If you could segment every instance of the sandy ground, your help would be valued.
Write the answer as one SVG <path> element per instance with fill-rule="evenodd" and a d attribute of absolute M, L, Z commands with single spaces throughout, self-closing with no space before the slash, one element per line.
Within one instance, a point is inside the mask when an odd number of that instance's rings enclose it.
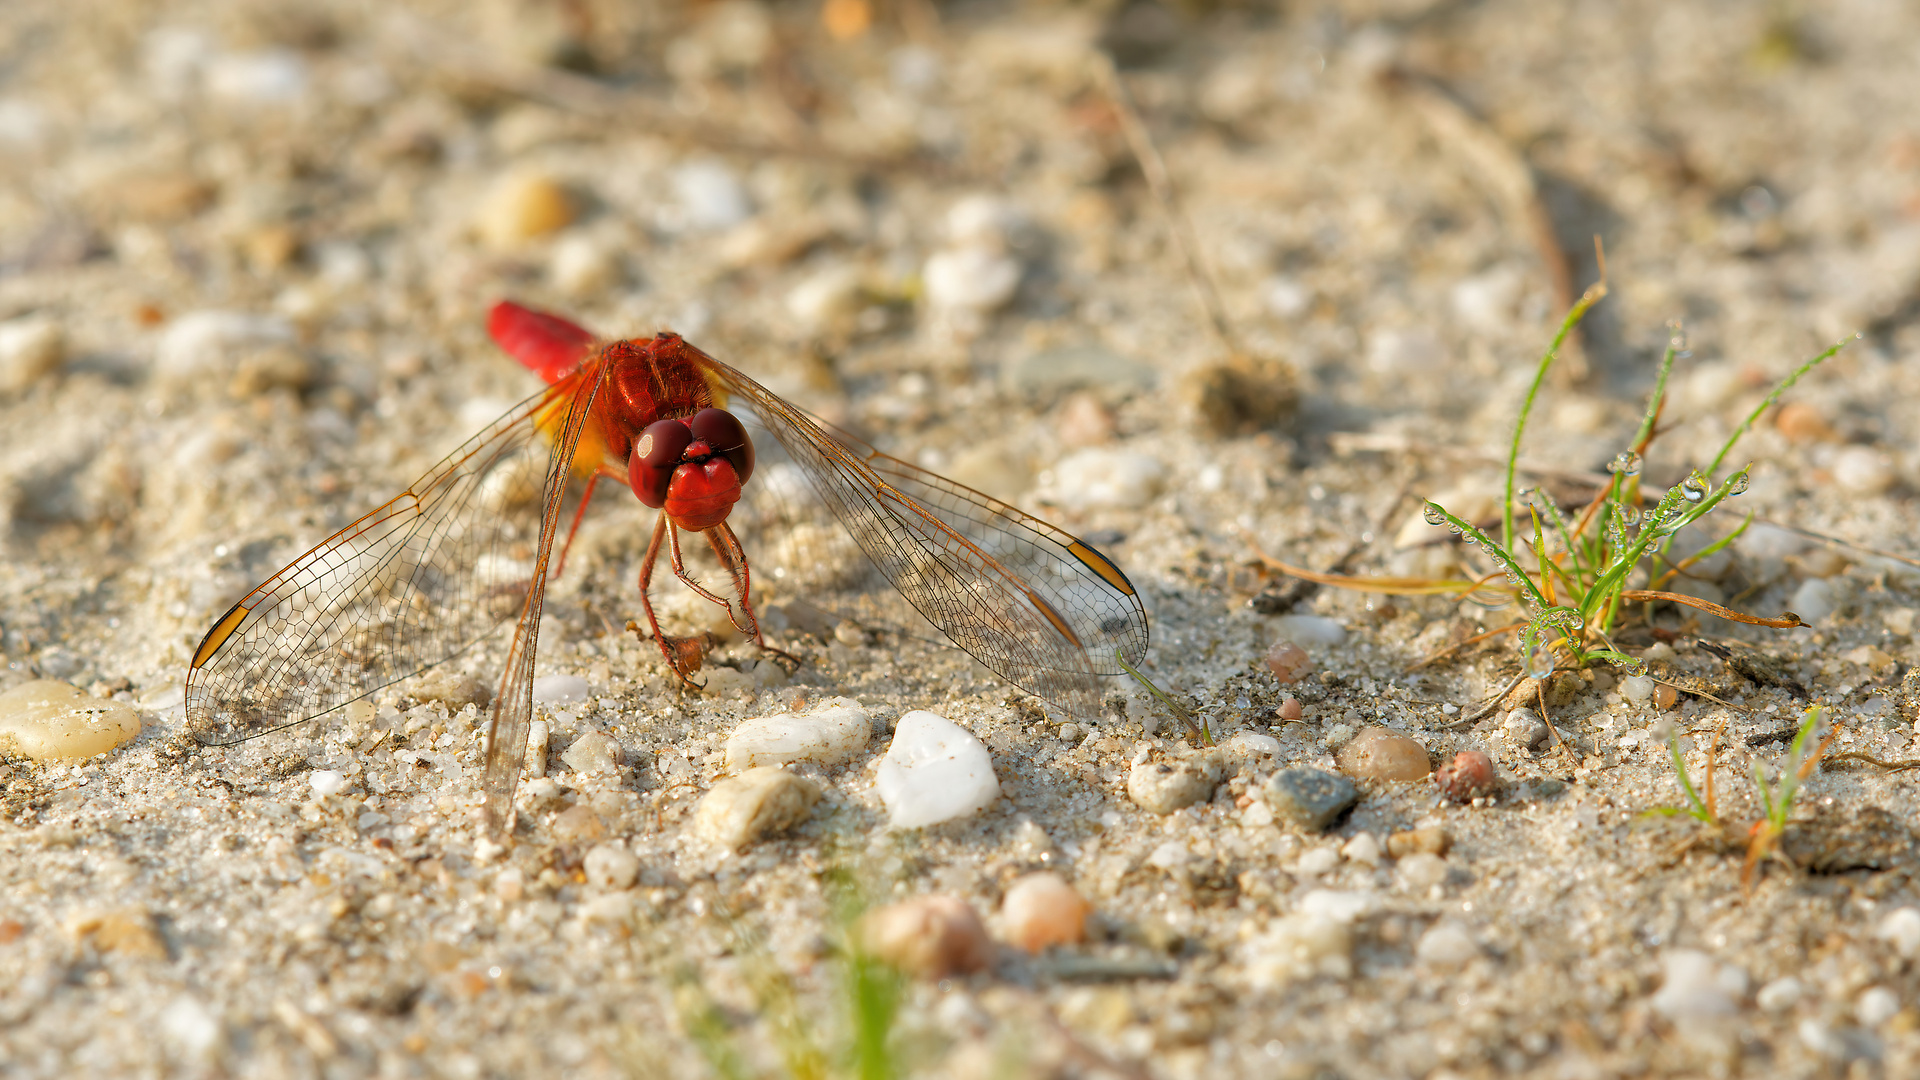
<path fill-rule="evenodd" d="M 967 899 L 999 934 L 1006 884 L 1039 866 L 1062 871 L 1095 907 L 1088 943 L 906 991 L 891 1060 L 908 1075 L 1345 1076 L 1914 1075 L 1920 1068 L 1920 919 L 1910 920 L 1914 776 L 1847 760 L 1815 773 L 1797 808 L 1804 866 L 1770 863 L 1744 892 L 1739 852 L 1643 812 L 1681 801 L 1660 737 L 1677 730 L 1698 778 L 1711 730 L 1726 726 L 1717 786 L 1730 819 L 1758 815 L 1751 767 L 1776 768 L 1805 691 L 1844 721 L 1832 750 L 1905 760 L 1914 727 L 1898 689 L 1914 649 L 1920 246 L 1920 26 L 1901 4 L 1351 2 L 1262 12 L 1229 5 L 631 4 L 305 5 L 16 0 L 0 9 L 0 687 L 55 677 L 138 708 L 142 735 L 86 764 L 0 763 L 0 1070 L 10 1075 L 703 1075 L 717 1068 L 692 1033 L 737 1053 L 741 1075 L 781 1072 L 780 984 L 823 1047 L 847 1037 L 833 881 L 874 902 L 940 891 Z M 1154 622 L 1150 672 L 1222 732 L 1272 735 L 1279 754 L 1239 753 L 1211 800 L 1159 817 L 1129 800 L 1129 769 L 1180 750 L 1148 701 L 1116 680 L 1112 714 L 1091 729 L 1040 709 L 961 653 L 886 632 L 774 618 L 774 639 L 806 662 L 795 676 L 726 674 L 703 696 L 676 691 L 652 645 L 621 633 L 649 521 L 630 499 L 604 499 L 548 604 L 539 672 L 585 679 L 585 701 L 544 706 L 557 760 L 510 851 L 479 843 L 476 716 L 406 683 L 379 696 L 366 729 L 332 718 L 222 751 L 180 742 L 185 665 L 205 629 L 252 584 L 392 493 L 539 384 L 484 340 L 484 311 L 503 294 L 571 313 L 609 334 L 669 327 L 893 453 L 1027 505 L 1107 549 L 1138 585 Z M 1524 479 L 1577 503 L 1632 432 L 1674 318 L 1691 343 L 1646 477 L 1664 486 L 1703 466 L 1774 381 L 1844 334 L 1864 333 L 1744 439 L 1753 488 L 1714 520 L 1759 524 L 1688 589 L 1759 614 L 1800 610 L 1812 629 L 1754 631 L 1664 610 L 1619 637 L 1664 676 L 1715 696 L 1637 705 L 1608 673 L 1567 685 L 1551 713 L 1570 748 L 1535 752 L 1507 737 L 1503 714 L 1454 723 L 1521 666 L 1507 638 L 1408 675 L 1412 660 L 1511 616 L 1439 597 L 1388 599 L 1265 578 L 1256 554 L 1366 574 L 1442 574 L 1463 555 L 1418 520 L 1417 495 L 1487 518 L 1531 367 L 1571 298 L 1595 279 L 1598 233 L 1611 291 L 1546 387 L 1526 439 Z M 849 764 L 799 766 L 827 795 L 795 833 L 734 854 L 698 839 L 690 823 L 737 721 L 838 693 L 860 702 L 881 731 Z M 1361 803 L 1326 836 L 1280 827 L 1256 795 L 1277 767 L 1331 767 L 1342 740 L 1377 722 L 1419 739 L 1436 760 L 1484 749 L 1504 782 L 1495 798 L 1442 805 L 1431 782 L 1363 781 Z M 979 816 L 924 831 L 889 831 L 873 779 L 892 719 L 925 707 L 967 726 L 990 747 L 1004 796 Z M 1111 56 L 1179 194 L 1178 226 L 1145 181 L 1101 58 Z M 1800 686 L 1754 684 L 1694 642 L 1749 642 Z M 1260 658 L 1277 639 L 1300 638 L 1319 670 L 1282 688 Z M 1378 856 L 1389 834 L 1444 828 L 1445 863 Z M 615 773 L 570 769 L 558 755 L 594 731 L 621 745 Z M 585 853 L 610 844 L 639 856 L 632 887 L 589 878 Z M 1197 298 L 1182 231 L 1216 289 L 1239 368 Z M 491 685 L 504 634 L 449 665 Z"/>

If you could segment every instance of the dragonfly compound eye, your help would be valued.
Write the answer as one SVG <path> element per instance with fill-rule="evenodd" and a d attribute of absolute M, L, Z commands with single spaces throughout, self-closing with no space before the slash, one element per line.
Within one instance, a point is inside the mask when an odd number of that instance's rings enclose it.
<path fill-rule="evenodd" d="M 658 421 L 648 426 L 635 442 L 629 462 L 629 484 L 642 503 L 657 510 L 665 505 L 669 485 L 675 469 L 682 462 L 684 452 L 693 441 L 693 434 L 686 422 L 676 419 Z"/>
<path fill-rule="evenodd" d="M 707 443 L 713 453 L 727 458 L 733 465 L 740 483 L 744 484 L 751 476 L 754 464 L 754 448 L 743 424 L 729 412 L 722 409 L 709 407 L 701 410 L 691 419 L 691 428 L 694 439 Z"/>

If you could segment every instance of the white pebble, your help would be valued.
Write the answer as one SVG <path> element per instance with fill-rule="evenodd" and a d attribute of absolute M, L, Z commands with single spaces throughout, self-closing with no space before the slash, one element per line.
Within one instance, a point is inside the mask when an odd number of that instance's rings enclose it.
<path fill-rule="evenodd" d="M 726 229 L 745 221 L 753 215 L 753 209 L 746 189 L 732 169 L 722 162 L 707 160 L 687 163 L 674 170 L 671 179 L 675 194 L 688 223 L 695 228 L 717 230 Z"/>
<path fill-rule="evenodd" d="M 106 753 L 136 737 L 143 728 L 137 712 L 125 703 L 95 697 L 65 682 L 36 679 L 0 694 L 0 750 L 21 754 L 36 761 L 77 761 Z"/>
<path fill-rule="evenodd" d="M 1396 870 L 1398 878 L 1406 889 L 1416 892 L 1424 892 L 1445 882 L 1449 870 L 1443 857 L 1420 851 L 1400 859 Z"/>
<path fill-rule="evenodd" d="M 1881 919 L 1875 930 L 1875 938 L 1890 943 L 1902 958 L 1913 959 L 1920 955 L 1920 910 L 1908 905 L 1892 911 Z"/>
<path fill-rule="evenodd" d="M 549 706 L 585 700 L 589 692 L 588 681 L 580 676 L 564 674 L 555 674 L 534 678 L 532 690 L 535 704 Z"/>
<path fill-rule="evenodd" d="M 1330 618 L 1314 615 L 1282 615 L 1271 620 L 1270 625 L 1276 634 L 1305 646 L 1332 647 L 1342 644 L 1346 638 L 1346 631 L 1339 623 Z"/>
<path fill-rule="evenodd" d="M 1707 1021 L 1730 1015 L 1735 1011 L 1736 1003 L 1721 980 L 1721 965 L 1706 953 L 1688 949 L 1672 949 L 1662 955 L 1663 977 L 1661 988 L 1652 996 L 1651 1004 L 1655 1010 L 1681 1026 L 1691 1022 Z"/>
<path fill-rule="evenodd" d="M 1480 955 L 1480 948 L 1466 928 L 1452 921 L 1442 921 L 1429 928 L 1418 941 L 1415 952 L 1418 959 L 1429 966 L 1442 969 L 1456 969 L 1462 967 Z"/>
<path fill-rule="evenodd" d="M 1321 976 L 1345 979 L 1352 975 L 1352 937 L 1348 926 L 1328 917 L 1301 913 L 1274 920 L 1266 932 L 1249 940 L 1243 951 L 1244 967 L 1255 989 L 1266 990 L 1280 988 L 1293 981 Z"/>
<path fill-rule="evenodd" d="M 847 698 L 831 698 L 802 716 L 786 713 L 748 719 L 736 727 L 725 744 L 726 768 L 732 773 L 763 765 L 779 765 L 806 760 L 835 765 L 849 760 L 867 745 L 874 731 L 868 714 Z"/>
<path fill-rule="evenodd" d="M 183 314 L 169 324 L 158 340 L 155 355 L 155 371 L 162 379 L 182 383 L 199 383 L 209 375 L 228 375 L 243 355 L 259 351 L 268 346 L 290 344 L 295 340 L 293 325 L 284 318 L 220 310 L 202 310 Z"/>
<path fill-rule="evenodd" d="M 1874 1028 L 1886 1022 L 1900 1011 L 1899 997 L 1889 988 L 1876 986 L 1866 988 L 1855 1001 L 1855 1016 L 1864 1027 Z"/>
<path fill-rule="evenodd" d="M 1017 207 L 991 195 L 975 194 L 961 198 L 949 209 L 946 221 L 948 240 L 956 246 L 972 246 L 990 249 L 1003 247 L 1014 233 L 1025 227 L 1025 217 Z"/>
<path fill-rule="evenodd" d="M 976 317 L 998 310 L 1014 297 L 1023 273 L 1022 264 L 1010 255 L 974 246 L 934 253 L 923 267 L 923 280 L 928 303 L 936 312 Z"/>
<path fill-rule="evenodd" d="M 1277 757 L 1281 751 L 1281 746 L 1278 740 L 1272 736 L 1243 731 L 1236 734 L 1228 740 L 1224 749 L 1228 756 L 1240 759 L 1252 759 L 1260 757 Z"/>
<path fill-rule="evenodd" d="M 787 310 L 806 330 L 818 332 L 830 329 L 853 317 L 861 306 L 864 283 L 864 275 L 859 267 L 850 263 L 838 263 L 816 271 L 804 279 L 787 294 L 785 301 Z"/>
<path fill-rule="evenodd" d="M 702 836 L 731 851 L 787 830 L 805 821 L 823 793 L 818 785 L 807 779 L 773 766 L 760 766 L 716 783 L 696 808 L 696 827 Z"/>
<path fill-rule="evenodd" d="M 1638 706 L 1644 706 L 1653 696 L 1656 684 L 1652 677 L 1644 675 L 1632 675 L 1622 680 L 1619 685 L 1619 692 L 1626 701 Z"/>
<path fill-rule="evenodd" d="M 24 316 L 0 322 L 0 392 L 16 392 L 57 371 L 66 356 L 66 339 L 64 329 L 59 322 L 45 316 Z"/>
<path fill-rule="evenodd" d="M 876 787 L 890 814 L 890 824 L 897 828 L 918 828 L 970 815 L 990 806 L 1001 794 L 988 749 L 969 732 L 932 712 L 916 709 L 898 718 L 891 744 L 876 776 Z"/>
<path fill-rule="evenodd" d="M 1830 619 L 1836 609 L 1836 598 L 1833 586 L 1824 578 L 1809 578 L 1800 585 L 1789 600 L 1789 609 L 1797 614 L 1803 621 L 1817 625 Z"/>
<path fill-rule="evenodd" d="M 621 276 L 620 265 L 613 251 L 596 237 L 575 234 L 566 236 L 554 244 L 548 268 L 549 278 L 557 288 L 570 296 L 583 297 L 603 291 L 616 284 Z"/>
<path fill-rule="evenodd" d="M 1756 996 L 1756 1003 L 1760 1009 L 1772 1013 L 1784 1011 L 1792 1007 L 1800 1001 L 1804 994 L 1804 986 L 1798 978 L 1790 975 L 1773 980 L 1761 988 Z"/>
<path fill-rule="evenodd" d="M 1383 853 L 1378 841 L 1370 832 L 1360 832 L 1341 848 L 1341 853 L 1347 860 L 1369 866 L 1378 865 Z"/>
<path fill-rule="evenodd" d="M 1301 914 L 1327 918 L 1342 924 L 1353 924 L 1378 910 L 1382 903 L 1378 894 L 1364 890 L 1345 890 L 1311 889 L 1301 898 L 1298 910 Z"/>
<path fill-rule="evenodd" d="M 530 723 L 523 772 L 524 776 L 530 778 L 540 778 L 546 775 L 551 736 L 550 722 L 543 720 L 537 720 Z"/>
<path fill-rule="evenodd" d="M 346 778 L 340 771 L 325 769 L 312 771 L 309 775 L 309 782 L 316 795 L 320 797 L 332 796 L 343 790 L 346 784 Z"/>
<path fill-rule="evenodd" d="M 1887 490 L 1895 481 L 1895 473 L 1891 462 L 1886 455 L 1865 446 L 1849 446 L 1838 453 L 1831 467 L 1833 479 L 1838 486 L 1851 493 L 1862 495 L 1877 495 Z"/>
<path fill-rule="evenodd" d="M 292 103 L 300 99 L 306 92 L 310 80 L 307 65 L 300 55 L 290 50 L 275 49 L 258 52 L 226 54 L 213 57 L 205 66 L 205 79 L 208 90 L 216 96 L 247 105 Z"/>
<path fill-rule="evenodd" d="M 160 1030 L 183 1058 L 196 1063 L 209 1061 L 217 1054 L 224 1039 L 224 1029 L 219 1017 L 206 1005 L 191 995 L 180 994 L 159 1015 Z"/>
<path fill-rule="evenodd" d="M 1149 855 L 1145 861 L 1147 865 L 1160 869 L 1172 871 L 1192 860 L 1192 853 L 1187 845 L 1177 840 L 1169 840 L 1161 843 Z"/>
<path fill-rule="evenodd" d="M 1319 846 L 1303 852 L 1296 861 L 1293 870 L 1296 875 L 1307 876 L 1316 876 L 1330 872 L 1338 867 L 1340 860 L 1340 853 L 1332 846 Z"/>
<path fill-rule="evenodd" d="M 1090 447 L 1076 452 L 1059 461 L 1051 471 L 1053 480 L 1044 487 L 1046 500 L 1071 511 L 1104 508 L 1136 509 L 1146 505 L 1162 490 L 1166 471 L 1159 459 L 1138 451 Z"/>
<path fill-rule="evenodd" d="M 589 850 L 583 860 L 583 869 L 590 885 L 604 889 L 625 889 L 631 887 L 637 879 L 640 868 L 640 859 L 621 844 L 602 843 Z"/>
<path fill-rule="evenodd" d="M 617 774 L 622 753 L 617 741 L 604 733 L 597 731 L 590 731 L 574 740 L 561 755 L 561 761 L 577 774 Z"/>

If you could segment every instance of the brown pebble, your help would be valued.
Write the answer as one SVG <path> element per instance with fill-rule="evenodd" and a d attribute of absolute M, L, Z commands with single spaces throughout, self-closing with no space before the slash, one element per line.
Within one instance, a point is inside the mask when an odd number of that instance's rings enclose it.
<path fill-rule="evenodd" d="M 257 272 L 270 273 L 286 265 L 299 250 L 300 242 L 298 234 L 289 226 L 278 224 L 259 227 L 246 233 L 242 240 L 242 249 L 250 266 Z"/>
<path fill-rule="evenodd" d="M 1291 641 L 1281 640 L 1270 647 L 1265 656 L 1265 662 L 1269 669 L 1282 684 L 1290 684 L 1298 682 L 1314 670 L 1314 664 L 1304 649 Z"/>
<path fill-rule="evenodd" d="M 1338 752 L 1336 759 L 1341 771 L 1360 778 L 1404 781 L 1425 779 L 1430 773 L 1431 767 L 1427 751 L 1419 742 L 1383 727 L 1370 726 L 1363 729 Z"/>
<path fill-rule="evenodd" d="M 1299 721 L 1303 715 L 1303 709 L 1299 699 L 1292 697 L 1287 697 L 1280 705 L 1277 711 L 1277 717 L 1283 721 Z"/>
<path fill-rule="evenodd" d="M 1024 876 L 1009 888 L 1003 901 L 1002 915 L 1010 942 L 1031 954 L 1057 944 L 1074 944 L 1084 940 L 1086 918 L 1091 905 L 1058 874 L 1042 872 Z"/>
<path fill-rule="evenodd" d="M 1482 751 L 1464 750 L 1457 752 L 1452 761 L 1434 773 L 1435 782 L 1445 797 L 1456 802 L 1468 802 L 1474 798 L 1491 793 L 1498 782 L 1491 761 Z"/>
<path fill-rule="evenodd" d="M 871 954 L 907 974 L 933 979 L 982 971 L 991 965 L 994 947 L 980 918 L 965 900 L 952 896 L 928 895 L 875 909 L 862 918 L 859 927 L 860 940 Z"/>
<path fill-rule="evenodd" d="M 1226 360 L 1204 365 L 1180 382 L 1204 434 L 1221 437 L 1247 433 L 1278 424 L 1290 417 L 1299 404 L 1298 382 L 1291 367 L 1281 360 L 1236 354 Z"/>
<path fill-rule="evenodd" d="M 1653 700 L 1656 707 L 1663 710 L 1672 708 L 1677 703 L 1678 691 L 1675 687 L 1664 683 L 1657 683 L 1653 695 Z"/>
<path fill-rule="evenodd" d="M 1393 833 L 1387 838 L 1387 853 L 1396 859 L 1416 854 L 1444 855 L 1450 847 L 1451 837 L 1443 828 L 1432 826 Z"/>
<path fill-rule="evenodd" d="M 25 932 L 25 924 L 13 919 L 0 919 L 0 944 L 10 944 L 18 940 Z"/>
<path fill-rule="evenodd" d="M 75 940 L 90 940 L 97 950 L 146 959 L 163 960 L 167 958 L 166 946 L 155 929 L 147 912 L 141 908 L 131 907 L 114 910 L 87 912 L 73 919 L 67 927 Z"/>
<path fill-rule="evenodd" d="M 514 248 L 523 242 L 564 228 L 575 219 L 574 200 L 560 183 L 542 174 L 510 175 L 500 181 L 487 199 L 476 222 L 478 232 L 489 246 L 502 250 Z"/>
<path fill-rule="evenodd" d="M 1833 441 L 1836 436 L 1835 430 L 1815 407 L 1801 402 L 1790 402 L 1780 408 L 1775 417 L 1775 425 L 1790 441 L 1803 443 L 1810 442 Z"/>

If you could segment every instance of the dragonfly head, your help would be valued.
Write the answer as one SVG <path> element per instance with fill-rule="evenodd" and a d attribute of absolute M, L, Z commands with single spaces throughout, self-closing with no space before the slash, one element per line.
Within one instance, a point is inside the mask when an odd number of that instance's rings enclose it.
<path fill-rule="evenodd" d="M 663 509 L 680 528 L 697 531 L 723 523 L 740 496 L 742 487 L 754 470 L 754 449 L 742 423 L 730 413 L 719 408 L 704 408 L 691 417 L 659 420 L 645 428 L 634 444 L 627 474 L 635 494 L 646 506 Z"/>

